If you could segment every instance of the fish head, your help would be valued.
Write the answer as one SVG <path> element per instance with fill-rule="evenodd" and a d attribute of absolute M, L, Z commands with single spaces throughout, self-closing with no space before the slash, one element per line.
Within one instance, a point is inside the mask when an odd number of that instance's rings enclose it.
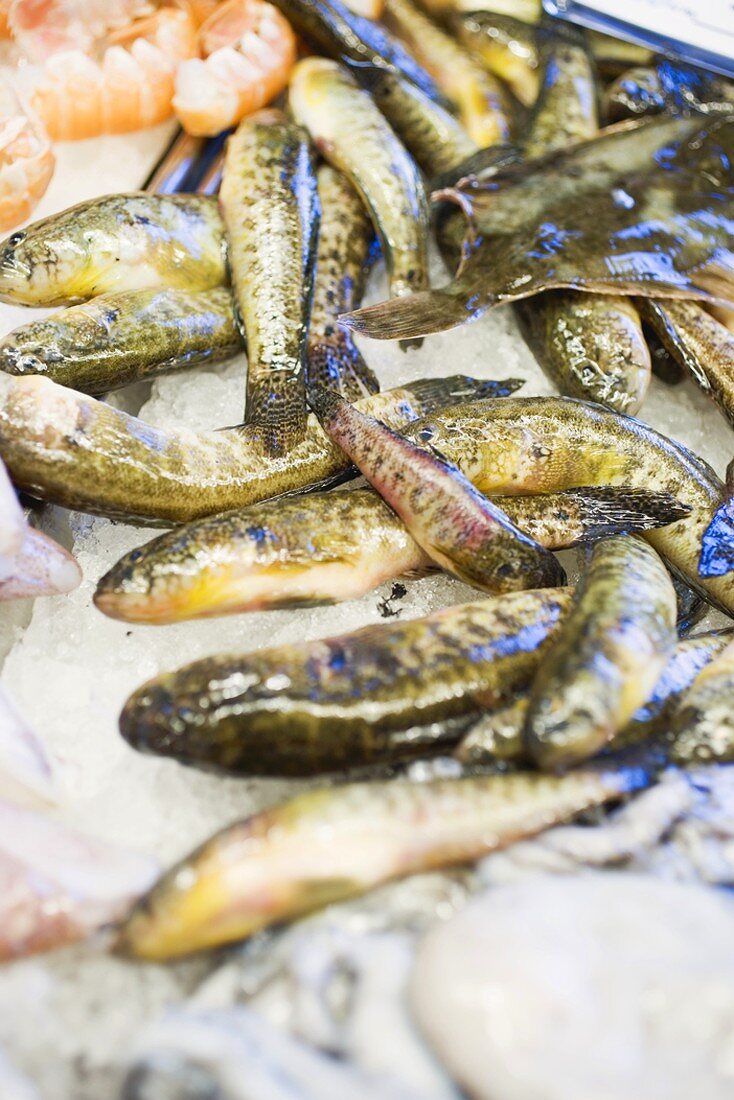
<path fill-rule="evenodd" d="M 31 280 L 37 259 L 32 226 L 27 230 L 18 230 L 6 238 L 0 245 L 0 296 L 17 300 L 21 300 Z"/>

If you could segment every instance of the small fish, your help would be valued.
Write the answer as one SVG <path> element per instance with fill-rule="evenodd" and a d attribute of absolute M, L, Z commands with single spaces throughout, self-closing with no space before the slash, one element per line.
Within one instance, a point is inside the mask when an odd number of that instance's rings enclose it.
<path fill-rule="evenodd" d="M 719 118 L 702 123 L 700 116 L 673 118 L 663 116 L 610 128 L 593 140 L 561 150 L 541 161 L 513 164 L 483 183 L 465 179 L 455 188 L 438 193 L 469 213 L 475 239 L 453 281 L 445 287 L 363 308 L 341 318 L 341 324 L 375 339 L 404 339 L 444 331 L 477 318 L 495 305 L 561 287 L 614 294 L 734 300 L 734 263 L 730 227 L 734 214 L 734 120 Z"/>
<path fill-rule="evenodd" d="M 451 113 L 422 93 L 420 89 L 397 74 L 373 65 L 360 64 L 349 66 L 359 83 L 368 90 L 378 107 L 423 171 L 430 177 L 445 173 L 464 161 L 477 151 L 477 145 Z"/>
<path fill-rule="evenodd" d="M 449 22 L 459 42 L 491 72 L 506 83 L 523 106 L 530 107 L 536 102 L 540 86 L 538 69 L 540 61 L 535 29 L 516 17 L 485 10 L 473 10 L 454 15 Z"/>
<path fill-rule="evenodd" d="M 365 416 L 333 392 L 313 386 L 309 391 L 309 403 L 329 437 L 340 446 L 405 524 L 414 539 L 435 563 L 468 584 L 493 593 L 564 585 L 565 573 L 551 553 L 522 533 L 501 510 L 475 489 L 459 470 L 439 455 L 426 451 L 374 418 Z"/>
<path fill-rule="evenodd" d="M 359 489 L 346 493 L 325 492 L 278 500 L 196 521 L 168 532 L 126 554 L 98 583 L 94 599 L 97 608 L 109 616 L 131 622 L 164 623 L 208 616 L 285 607 L 307 607 L 358 598 L 382 582 L 407 574 L 420 574 L 434 567 L 430 558 L 411 537 L 403 523 L 372 489 Z M 553 551 L 623 531 L 642 530 L 672 523 L 688 511 L 667 494 L 621 488 L 591 488 L 530 497 L 498 497 L 495 502 L 523 532 Z"/>
<path fill-rule="evenodd" d="M 208 362 L 215 362 L 232 356 L 242 347 L 234 320 L 231 294 L 226 287 L 196 292 L 168 289 L 146 289 L 101 295 L 86 303 L 58 311 L 45 318 L 28 322 L 0 340 L 0 369 L 15 375 L 41 374 L 54 381 L 85 393 L 102 394 L 134 382 Z"/>
<path fill-rule="evenodd" d="M 398 297 L 422 291 L 428 286 L 428 262 L 427 251 L 428 215 L 424 189 L 417 167 L 367 92 L 359 87 L 352 75 L 344 67 L 326 59 L 312 57 L 299 62 L 291 77 L 289 103 L 296 118 L 310 132 L 317 147 L 334 166 L 348 176 L 369 210 L 386 262 L 391 294 Z"/>
<path fill-rule="evenodd" d="M 191 292 L 209 289 L 227 284 L 225 239 L 222 221 L 214 199 L 196 195 L 155 195 L 140 193 L 106 196 L 81 203 L 15 232 L 0 243 L 0 299 L 35 306 L 67 305 L 106 293 L 166 286 Z"/>
<path fill-rule="evenodd" d="M 59 800 L 54 766 L 42 743 L 16 710 L 4 690 L 0 686 L 0 798 L 25 805 L 34 806 L 54 804 Z"/>
<path fill-rule="evenodd" d="M 241 775 L 305 776 L 350 767 L 408 759 L 436 752 L 440 744 L 456 739 L 456 731 L 442 732 L 441 723 L 469 715 L 484 706 L 499 706 L 527 684 L 547 652 L 571 603 L 571 592 L 563 588 L 513 593 L 451 608 L 411 621 L 388 621 L 344 635 L 244 654 L 224 654 L 201 660 L 145 683 L 126 702 L 119 721 L 122 735 L 137 750 L 169 756 L 191 765 Z"/>
<path fill-rule="evenodd" d="M 734 761 L 734 710 L 731 703 L 734 698 L 734 641 L 703 668 L 684 697 L 673 719 L 672 759 L 676 763 L 689 766 L 716 762 L 721 763 Z"/>
<path fill-rule="evenodd" d="M 289 456 L 288 462 L 264 458 L 258 438 L 247 428 L 197 433 L 183 429 L 162 431 L 102 402 L 38 377 L 18 378 L 0 372 L 0 452 L 17 484 L 42 499 L 92 513 L 168 525 L 251 504 L 261 500 L 351 476 L 344 453 L 329 441 L 315 417 L 308 418 L 306 439 Z M 517 389 L 521 381 L 493 382 L 460 376 L 420 380 L 366 399 L 362 407 L 396 428 L 443 405 L 483 395 L 500 396 Z"/>
<path fill-rule="evenodd" d="M 511 127 L 508 102 L 501 85 L 484 67 L 476 62 L 451 36 L 447 34 L 408 0 L 386 0 L 384 17 L 388 26 L 403 38 L 446 95 L 458 109 L 462 125 L 479 148 L 506 141 Z"/>
<path fill-rule="evenodd" d="M 700 576 L 698 566 L 702 537 L 723 497 L 723 485 L 710 467 L 691 452 L 636 419 L 573 398 L 516 397 L 500 402 L 475 402 L 436 414 L 410 427 L 406 434 L 441 452 L 448 461 L 455 463 L 479 490 L 489 496 L 550 492 L 579 485 L 632 486 L 667 492 L 693 511 L 669 526 L 647 532 L 643 536 L 664 556 L 689 585 L 727 613 L 734 614 L 734 576 L 710 577 Z"/>
<path fill-rule="evenodd" d="M 27 525 L 20 550 L 14 555 L 0 559 L 0 603 L 8 600 L 68 594 L 80 585 L 82 577 L 81 570 L 75 558 L 54 540 L 44 533 Z"/>
<path fill-rule="evenodd" d="M 326 905 L 360 895 L 391 879 L 473 860 L 648 785 L 643 768 L 586 768 L 558 777 L 527 774 L 469 777 L 414 783 L 395 781 L 350 784 L 309 791 L 220 832 L 165 874 L 133 910 L 120 935 L 119 950 L 136 958 L 163 961 L 245 938 L 274 923 L 295 918 Z"/>
<path fill-rule="evenodd" d="M 361 200 L 345 176 L 328 165 L 321 165 L 317 177 L 321 214 L 313 300 L 307 345 L 308 381 L 323 383 L 352 401 L 379 391 L 378 379 L 365 362 L 350 333 L 337 323 L 338 314 L 360 305 L 375 250 L 375 237 L 369 217 Z"/>
<path fill-rule="evenodd" d="M 156 865 L 147 857 L 82 834 L 52 818 L 0 801 L 0 962 L 46 951 L 85 939 L 104 926 L 125 916 L 133 900 L 149 888 L 156 875 Z"/>
<path fill-rule="evenodd" d="M 723 576 L 734 571 L 734 460 L 731 461 L 726 471 L 724 499 L 715 512 L 702 537 L 701 548 L 698 570 L 700 576 L 708 577 Z"/>
<path fill-rule="evenodd" d="M 286 455 L 305 438 L 307 414 L 305 396 L 306 344 L 313 289 L 320 211 L 314 163 L 307 133 L 277 110 L 264 110 L 244 119 L 227 143 L 220 201 L 229 242 L 229 260 L 238 321 L 247 345 L 248 366 L 245 422 L 258 437 L 268 458 Z"/>

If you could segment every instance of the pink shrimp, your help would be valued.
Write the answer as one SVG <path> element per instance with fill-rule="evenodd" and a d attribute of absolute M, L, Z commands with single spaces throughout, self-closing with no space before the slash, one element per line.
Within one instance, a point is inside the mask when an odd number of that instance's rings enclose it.
<path fill-rule="evenodd" d="M 4 232 L 28 218 L 47 188 L 54 171 L 55 159 L 47 136 L 41 124 L 23 104 L 18 94 L 9 84 L 0 81 L 0 231 Z"/>
<path fill-rule="evenodd" d="M 179 62 L 197 54 L 197 35 L 195 22 L 190 11 L 176 8 L 160 8 L 155 14 L 135 22 L 110 36 L 99 62 L 78 49 L 55 53 L 46 61 L 32 97 L 33 104 L 53 140 L 72 140 L 129 131 L 158 124 L 168 118 L 172 111 L 175 72 Z"/>
<path fill-rule="evenodd" d="M 87 53 L 92 52 L 95 43 L 111 31 L 120 29 L 134 20 L 153 12 L 156 5 L 149 0 L 5 0 L 3 6 L 9 32 L 27 59 L 38 62 L 44 61 L 55 53 L 72 49 L 79 49 Z"/>
<path fill-rule="evenodd" d="M 202 27 L 200 33 L 201 48 L 205 58 L 185 61 L 180 65 L 176 77 L 173 105 L 182 126 L 190 133 L 198 136 L 213 135 L 228 127 L 236 125 L 242 118 L 266 105 L 285 88 L 296 59 L 296 39 L 290 25 L 280 11 L 264 0 L 230 0 L 215 11 Z"/>

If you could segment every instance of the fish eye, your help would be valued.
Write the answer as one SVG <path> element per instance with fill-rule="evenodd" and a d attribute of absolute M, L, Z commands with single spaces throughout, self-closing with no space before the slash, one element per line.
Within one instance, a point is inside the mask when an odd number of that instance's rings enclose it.
<path fill-rule="evenodd" d="M 12 234 L 8 239 L 8 245 L 14 247 L 21 243 L 25 238 L 25 232 L 20 231 Z"/>

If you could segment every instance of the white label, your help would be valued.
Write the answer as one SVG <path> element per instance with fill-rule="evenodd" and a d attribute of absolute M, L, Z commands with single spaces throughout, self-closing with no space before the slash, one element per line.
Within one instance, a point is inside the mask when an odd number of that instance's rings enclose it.
<path fill-rule="evenodd" d="M 620 20 L 651 34 L 660 35 L 719 56 L 734 57 L 734 2 L 730 0 L 581 0 L 581 6 L 604 17 Z"/>

